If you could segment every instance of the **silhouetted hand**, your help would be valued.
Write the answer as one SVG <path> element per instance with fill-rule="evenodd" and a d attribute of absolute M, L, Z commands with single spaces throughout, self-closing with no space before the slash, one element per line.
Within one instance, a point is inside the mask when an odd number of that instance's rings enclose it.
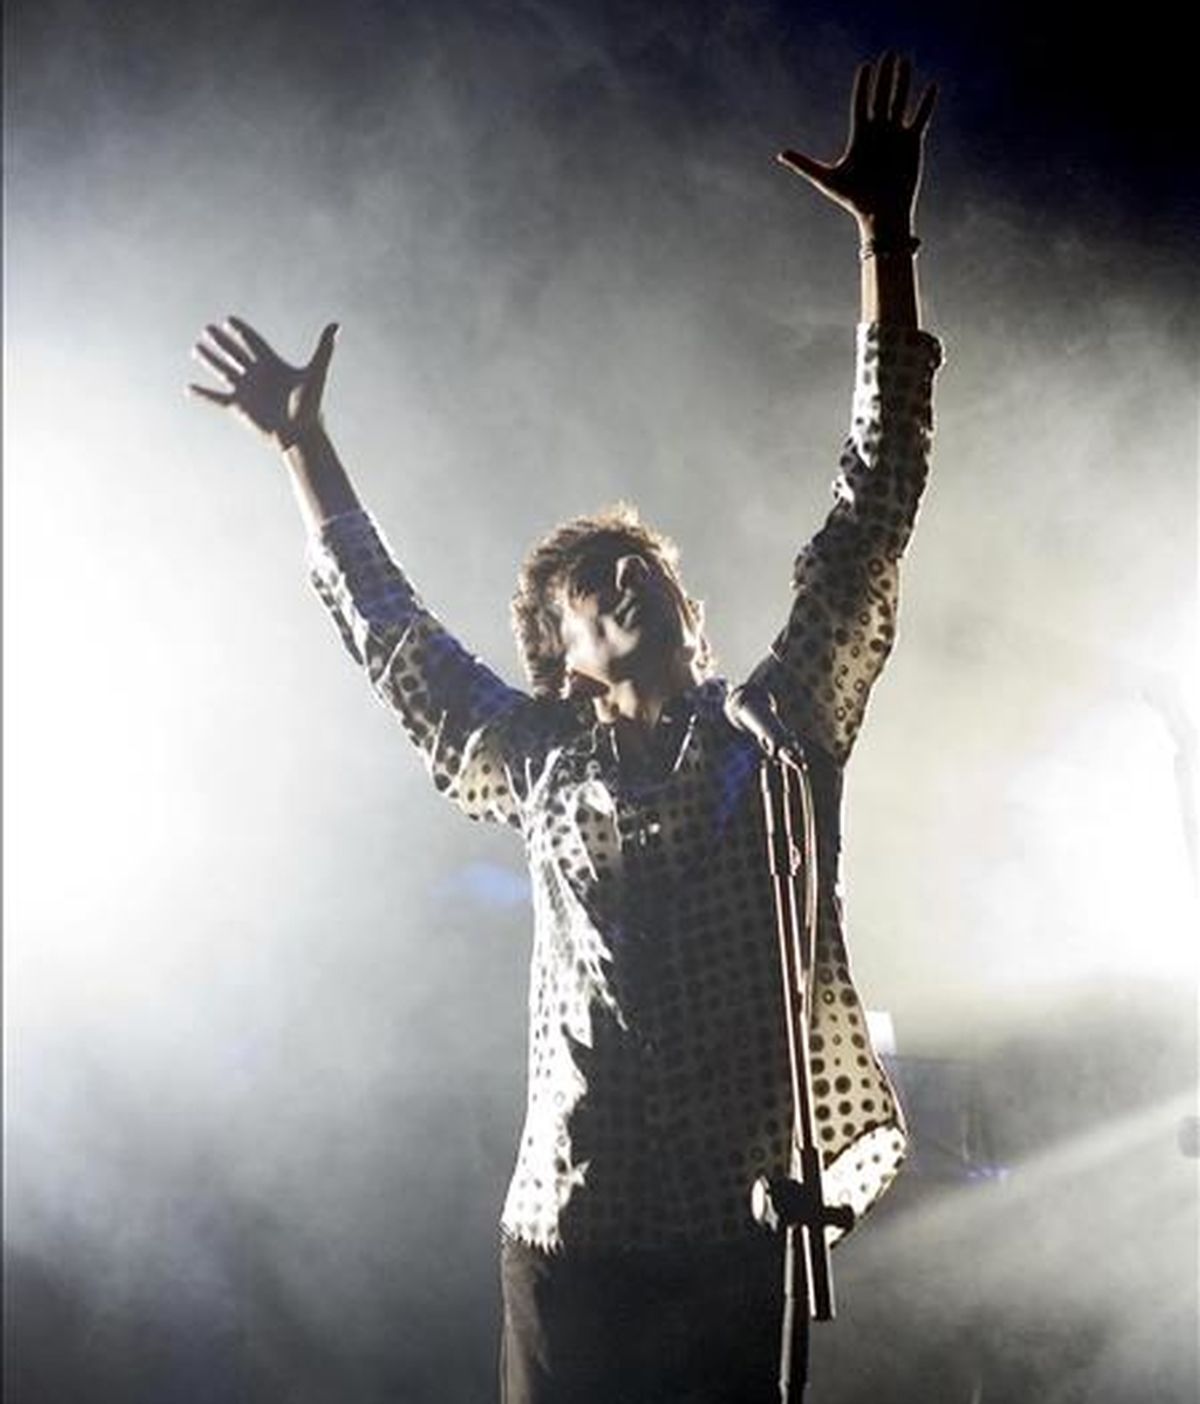
<path fill-rule="evenodd" d="M 907 60 L 889 52 L 878 63 L 864 62 L 857 71 L 853 90 L 849 136 L 844 154 L 831 166 L 792 149 L 779 153 L 780 162 L 807 179 L 820 192 L 855 215 L 865 233 L 902 232 L 909 230 L 921 174 L 923 138 L 936 98 L 936 85 L 931 83 L 925 89 L 910 120 L 906 120 L 912 67 Z"/>
<path fill-rule="evenodd" d="M 222 326 L 208 325 L 193 353 L 230 387 L 224 391 L 193 383 L 188 388 L 193 395 L 230 410 L 239 418 L 286 449 L 305 432 L 320 426 L 321 401 L 338 329 L 334 322 L 324 328 L 310 362 L 299 368 L 285 362 L 259 333 L 239 318 L 230 316 Z"/>

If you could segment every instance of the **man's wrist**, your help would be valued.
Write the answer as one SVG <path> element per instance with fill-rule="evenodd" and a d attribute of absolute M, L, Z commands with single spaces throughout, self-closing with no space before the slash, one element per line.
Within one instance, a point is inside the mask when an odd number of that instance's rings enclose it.
<path fill-rule="evenodd" d="M 860 257 L 863 262 L 875 258 L 884 259 L 891 258 L 912 259 L 920 248 L 921 240 L 913 234 L 905 237 L 896 236 L 864 238 L 860 246 Z"/>
<path fill-rule="evenodd" d="M 286 455 L 294 451 L 308 457 L 321 453 L 328 445 L 328 438 L 320 421 L 299 426 L 286 426 L 275 432 L 275 438 L 279 448 Z"/>
<path fill-rule="evenodd" d="M 913 221 L 910 214 L 882 214 L 859 215 L 857 220 L 860 238 L 863 243 L 874 242 L 880 246 L 903 245 L 914 238 Z"/>

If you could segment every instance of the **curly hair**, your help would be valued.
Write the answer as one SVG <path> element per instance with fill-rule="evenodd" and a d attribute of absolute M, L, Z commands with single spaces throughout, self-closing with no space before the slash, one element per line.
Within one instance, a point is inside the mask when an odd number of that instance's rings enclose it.
<path fill-rule="evenodd" d="M 512 627 L 534 695 L 545 697 L 562 697 L 566 684 L 565 647 L 561 634 L 562 598 L 586 563 L 603 555 L 638 554 L 661 572 L 678 599 L 694 651 L 692 660 L 702 677 L 711 673 L 715 658 L 704 632 L 702 603 L 687 596 L 679 572 L 679 550 L 669 537 L 643 523 L 634 505 L 620 502 L 593 515 L 577 517 L 560 525 L 532 548 L 521 565 L 511 607 Z"/>

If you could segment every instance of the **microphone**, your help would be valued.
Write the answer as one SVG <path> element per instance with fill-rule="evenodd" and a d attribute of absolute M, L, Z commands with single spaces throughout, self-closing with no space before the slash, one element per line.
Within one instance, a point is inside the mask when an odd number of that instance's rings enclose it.
<path fill-rule="evenodd" d="M 748 683 L 730 691 L 727 697 L 724 709 L 726 718 L 735 729 L 743 731 L 753 739 L 768 757 L 789 759 L 798 764 L 803 764 L 803 748 L 779 715 L 774 696 L 760 684 Z"/>

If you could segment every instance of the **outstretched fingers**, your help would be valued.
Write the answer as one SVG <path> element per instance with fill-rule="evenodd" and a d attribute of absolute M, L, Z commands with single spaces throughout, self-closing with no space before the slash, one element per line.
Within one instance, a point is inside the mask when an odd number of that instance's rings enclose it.
<path fill-rule="evenodd" d="M 192 347 L 193 358 L 214 372 L 230 388 L 217 389 L 198 383 L 188 384 L 188 392 L 194 396 L 223 407 L 236 403 L 242 380 L 254 360 L 247 349 L 221 328 L 213 324 L 205 326 L 204 335 Z"/>
<path fill-rule="evenodd" d="M 855 74 L 851 103 L 851 141 L 856 133 L 869 119 L 871 84 L 873 73 L 873 65 L 871 61 L 864 61 L 858 67 Z"/>
<path fill-rule="evenodd" d="M 875 79 L 870 106 L 870 117 L 873 122 L 882 122 L 887 120 L 891 111 L 897 60 L 896 54 L 892 51 L 886 51 L 880 60 Z"/>
<path fill-rule="evenodd" d="M 199 340 L 193 348 L 195 356 L 206 364 L 219 376 L 231 386 L 236 386 L 244 372 L 244 368 L 231 359 L 212 349 L 204 340 Z M 208 328 L 210 335 L 212 329 Z"/>
<path fill-rule="evenodd" d="M 195 397 L 204 399 L 223 407 L 227 407 L 233 403 L 236 395 L 231 391 L 218 391 L 197 383 L 190 383 L 187 387 L 188 392 Z"/>
<path fill-rule="evenodd" d="M 229 359 L 243 370 L 247 369 L 254 359 L 253 355 L 241 341 L 237 339 L 222 327 L 211 323 L 205 329 L 208 337 Z"/>
<path fill-rule="evenodd" d="M 778 153 L 776 158 L 781 164 L 797 173 L 815 181 L 819 182 L 829 169 L 826 165 L 798 151 L 788 149 Z"/>
<path fill-rule="evenodd" d="M 323 376 L 327 369 L 335 347 L 339 328 L 338 323 L 330 323 L 324 329 L 321 334 L 308 367 L 309 371 L 315 371 Z"/>
<path fill-rule="evenodd" d="M 936 82 L 930 82 L 922 94 L 913 117 L 907 126 L 919 135 L 924 132 L 934 108 L 938 91 Z"/>
<path fill-rule="evenodd" d="M 888 112 L 888 119 L 894 123 L 902 123 L 906 113 L 909 98 L 911 79 L 911 64 L 908 59 L 901 57 L 897 60 L 895 71 L 895 80 Z"/>
<path fill-rule="evenodd" d="M 208 324 L 193 348 L 193 356 L 222 383 L 218 387 L 195 383 L 188 387 L 191 394 L 216 405 L 229 408 L 252 427 L 277 442 L 293 441 L 297 432 L 320 421 L 320 401 L 336 340 L 337 324 L 327 324 L 307 365 L 297 367 L 284 362 L 260 334 L 239 318 L 231 316 L 219 324 Z"/>
<path fill-rule="evenodd" d="M 247 323 L 237 316 L 231 315 L 226 318 L 226 323 L 234 330 L 254 356 L 261 358 L 281 359 L 265 339 Z"/>
<path fill-rule="evenodd" d="M 930 83 L 923 91 L 911 121 L 906 119 L 911 93 L 912 65 L 909 59 L 890 51 L 882 55 L 876 71 L 870 62 L 860 65 L 856 75 L 852 107 L 852 131 L 868 121 L 902 126 L 920 134 L 928 123 L 936 97 L 936 83 Z"/>
<path fill-rule="evenodd" d="M 920 174 L 923 135 L 933 109 L 937 87 L 930 83 L 923 91 L 910 121 L 906 118 L 911 99 L 913 75 L 911 61 L 890 50 L 874 61 L 861 62 L 856 71 L 851 100 L 849 140 L 840 158 L 828 165 L 791 148 L 780 152 L 777 160 L 863 222 L 898 227 L 906 220 L 911 220 Z"/>

